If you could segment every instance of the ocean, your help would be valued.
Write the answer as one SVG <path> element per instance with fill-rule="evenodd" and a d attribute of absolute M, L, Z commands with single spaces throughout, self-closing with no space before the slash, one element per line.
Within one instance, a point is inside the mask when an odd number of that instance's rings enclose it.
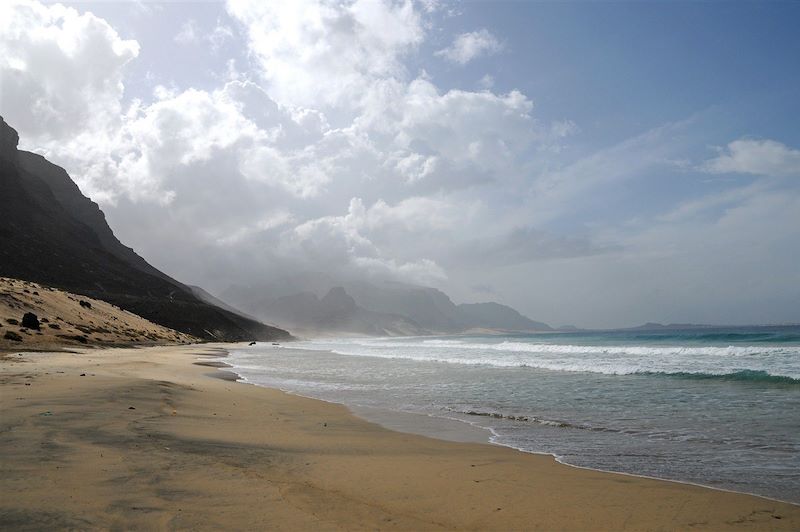
<path fill-rule="evenodd" d="M 716 328 L 654 331 L 624 331 L 466 336 L 367 338 L 336 338 L 288 343 L 278 348 L 266 344 L 232 349 L 227 361 L 245 381 L 358 408 L 417 414 L 466 423 L 486 430 L 491 442 L 530 452 L 547 453 L 570 465 L 693 483 L 800 503 L 800 326 Z"/>

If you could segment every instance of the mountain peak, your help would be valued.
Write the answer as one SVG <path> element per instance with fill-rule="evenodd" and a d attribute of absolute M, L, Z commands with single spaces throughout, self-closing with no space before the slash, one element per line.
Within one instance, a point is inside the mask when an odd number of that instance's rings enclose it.
<path fill-rule="evenodd" d="M 357 306 L 355 300 L 347 293 L 343 287 L 338 286 L 330 289 L 328 292 L 320 301 L 326 309 L 332 311 L 349 312 L 355 310 Z"/>
<path fill-rule="evenodd" d="M 17 148 L 19 140 L 19 136 L 16 130 L 6 123 L 2 116 L 0 116 L 0 154 L 2 154 L 3 158 L 13 158 Z"/>

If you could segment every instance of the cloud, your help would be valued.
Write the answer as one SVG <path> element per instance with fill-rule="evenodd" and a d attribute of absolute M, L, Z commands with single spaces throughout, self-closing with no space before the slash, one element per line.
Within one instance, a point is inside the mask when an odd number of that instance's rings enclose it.
<path fill-rule="evenodd" d="M 200 31 L 197 21 L 193 19 L 189 19 L 182 25 L 180 31 L 174 36 L 174 41 L 180 44 L 192 44 L 200 41 L 200 37 L 199 35 Z"/>
<path fill-rule="evenodd" d="M 293 2 L 265 2 L 249 0 L 228 0 L 227 12 L 241 23 L 247 35 L 250 51 L 257 60 L 269 93 L 279 102 L 309 106 L 329 104 L 353 105 L 363 91 L 378 79 L 404 77 L 405 73 L 402 57 L 421 43 L 425 35 L 420 16 L 410 0 L 395 2 L 384 0 L 347 0 L 343 2 L 304 0 Z"/>
<path fill-rule="evenodd" d="M 226 246 L 234 247 L 255 237 L 266 232 L 291 224 L 296 221 L 291 213 L 286 210 L 278 209 L 276 211 L 268 213 L 261 218 L 235 228 L 227 228 L 211 227 L 207 232 L 208 238 L 216 244 L 220 244 Z"/>
<path fill-rule="evenodd" d="M 570 132 L 559 124 L 540 124 L 533 116 L 533 102 L 518 90 L 499 95 L 490 91 L 443 90 L 424 75 L 409 80 L 402 59 L 424 39 L 422 16 L 411 3 L 383 2 L 308 3 L 298 12 L 293 5 L 231 2 L 227 7 L 248 33 L 249 52 L 256 61 L 256 75 L 245 72 L 217 88 L 153 87 L 151 98 L 123 103 L 125 66 L 139 50 L 135 42 L 122 39 L 104 20 L 72 10 L 34 6 L 38 20 L 15 13 L 24 39 L 55 18 L 78 21 L 106 39 L 74 56 L 62 52 L 63 69 L 77 71 L 89 64 L 99 82 L 93 90 L 77 91 L 69 106 L 94 119 L 65 123 L 63 130 L 49 129 L 41 114 L 17 124 L 25 143 L 68 170 L 86 194 L 102 204 L 119 235 L 150 259 L 179 276 L 184 270 L 201 283 L 203 267 L 219 272 L 231 252 L 247 254 L 250 276 L 269 269 L 317 268 L 321 262 L 345 274 L 362 274 L 433 283 L 448 277 L 441 265 L 456 244 L 504 223 L 489 212 L 498 189 L 517 195 L 526 181 L 524 165 L 545 144 Z M 43 95 L 44 105 L 59 110 L 59 94 L 72 90 L 44 71 L 30 71 L 31 83 L 53 82 L 53 89 Z M 177 39 L 187 44 L 206 39 L 197 22 L 187 21 Z M 9 108 L 27 109 L 35 92 L 16 93 Z M 176 259 L 184 248 L 189 255 L 202 248 L 206 266 Z M 38 46 L 33 42 L 19 44 L 19 57 Z M 11 50 L 16 44 L 6 31 L 1 44 Z M 263 47 L 285 37 L 280 51 Z M 94 61 L 116 51 L 116 61 Z"/>
<path fill-rule="evenodd" d="M 482 29 L 474 32 L 464 33 L 457 36 L 449 47 L 439 50 L 435 54 L 451 62 L 463 65 L 479 57 L 493 55 L 503 50 L 504 46 L 497 38 L 486 29 Z"/>
<path fill-rule="evenodd" d="M 617 197 L 620 183 L 647 178 L 660 168 L 671 166 L 671 158 L 693 143 L 688 132 L 691 119 L 662 125 L 584 156 L 561 167 L 540 172 L 532 181 L 529 192 L 531 205 L 535 207 L 535 213 L 529 219 L 530 223 L 541 223 L 565 216 L 573 216 L 576 210 L 581 210 L 588 203 L 595 204 L 604 197 L 612 196 Z M 570 135 L 577 127 L 569 121 L 563 124 L 555 123 L 551 125 L 551 137 L 558 138 L 562 135 Z"/>
<path fill-rule="evenodd" d="M 225 43 L 234 38 L 234 31 L 230 26 L 223 24 L 218 21 L 214 28 L 208 36 L 207 39 L 214 51 L 218 51 Z"/>
<path fill-rule="evenodd" d="M 214 28 L 209 32 L 205 32 L 194 19 L 189 19 L 183 24 L 178 32 L 173 39 L 177 43 L 183 45 L 191 45 L 206 42 L 210 45 L 212 50 L 216 52 L 229 40 L 233 38 L 234 34 L 232 28 L 218 21 Z"/>
<path fill-rule="evenodd" d="M 481 77 L 478 82 L 478 86 L 482 89 L 487 90 L 491 90 L 495 83 L 493 76 L 487 74 Z"/>
<path fill-rule="evenodd" d="M 72 135 L 54 142 L 38 141 L 38 151 L 72 171 L 84 191 L 97 200 L 106 203 L 115 203 L 121 195 L 136 201 L 153 201 L 167 205 L 174 199 L 183 174 L 191 172 L 193 168 L 227 152 L 265 140 L 269 135 L 241 114 L 239 104 L 230 90 L 236 82 L 211 92 L 190 89 L 179 93 L 156 91 L 161 97 L 149 105 L 135 104 L 130 107 L 115 129 L 113 123 L 99 129 L 76 130 Z"/>
<path fill-rule="evenodd" d="M 207 271 L 244 270 L 225 258 L 233 252 L 248 255 L 248 276 L 269 270 L 317 269 L 320 262 L 349 275 L 361 274 L 433 283 L 448 277 L 441 265 L 450 247 L 500 221 L 486 217 L 495 189 L 519 190 L 526 179 L 518 164 L 535 154 L 535 148 L 565 134 L 564 127 L 539 123 L 533 116 L 533 102 L 518 90 L 499 95 L 490 91 L 443 90 L 423 75 L 409 80 L 402 59 L 422 41 L 424 22 L 412 3 L 366 2 L 282 4 L 231 2 L 226 6 L 247 31 L 249 50 L 258 70 L 234 74 L 234 79 L 216 88 L 153 87 L 151 99 L 122 104 L 125 60 L 95 64 L 105 92 L 74 102 L 75 107 L 90 110 L 98 120 L 71 124 L 62 131 L 45 134 L 40 116 L 18 126 L 27 144 L 69 171 L 85 193 L 102 204 L 119 235 L 155 262 L 179 276 L 184 270 L 201 283 L 203 265 L 182 263 L 175 256 L 185 247 L 187 255 L 203 249 Z M 180 30 L 178 40 L 187 44 L 207 40 L 198 23 L 190 20 Z M 127 42 L 110 30 L 105 46 L 111 49 Z M 70 15 L 109 29 L 105 21 L 71 11 Z M 15 107 L 26 108 L 27 94 L 15 94 Z M 82 67 L 64 56 L 71 70 Z M 279 51 L 264 47 L 280 41 Z M 29 23 L 31 31 L 43 21 Z M 84 61 L 92 63 L 91 49 Z"/>
<path fill-rule="evenodd" d="M 104 19 L 57 4 L 46 6 L 34 2 L 11 1 L 0 3 L 0 78 L 2 82 L 0 105 L 7 121 L 31 136 L 50 139 L 65 137 L 76 131 L 117 119 L 120 114 L 125 66 L 139 54 L 139 44 L 134 40 L 123 39 Z"/>
<path fill-rule="evenodd" d="M 406 231 L 414 231 L 431 218 L 422 215 L 424 211 L 440 224 L 449 224 L 445 220 L 449 215 L 435 212 L 451 208 L 445 204 L 422 198 L 410 199 L 392 207 L 380 200 L 367 209 L 360 198 L 352 198 L 346 215 L 323 217 L 307 221 L 282 235 L 282 253 L 303 257 L 307 268 L 318 269 L 321 264 L 325 265 L 326 271 L 342 275 L 356 269 L 369 276 L 399 278 L 424 283 L 429 283 L 447 278 L 444 270 L 431 259 L 425 258 L 403 261 L 391 256 L 391 251 L 384 249 L 371 238 L 385 229 L 400 228 Z"/>
<path fill-rule="evenodd" d="M 776 177 L 800 177 L 800 150 L 794 149 L 774 140 L 763 140 L 739 139 L 728 144 L 725 149 L 719 149 L 719 155 L 705 162 L 700 168 L 704 171 L 717 174 L 728 173 L 740 173 Z"/>
<path fill-rule="evenodd" d="M 599 244 L 586 235 L 574 236 L 557 235 L 532 226 L 514 227 L 499 235 L 467 240 L 459 244 L 457 253 L 452 256 L 451 260 L 462 261 L 473 266 L 478 264 L 495 268 L 528 263 L 536 261 L 544 261 L 601 255 L 620 251 L 621 246 L 613 244 Z"/>

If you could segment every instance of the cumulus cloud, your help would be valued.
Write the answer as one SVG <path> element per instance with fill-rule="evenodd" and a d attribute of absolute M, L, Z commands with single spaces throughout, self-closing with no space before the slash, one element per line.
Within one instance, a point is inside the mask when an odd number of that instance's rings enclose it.
<path fill-rule="evenodd" d="M 477 31 L 461 34 L 457 36 L 449 47 L 437 51 L 435 55 L 442 57 L 451 62 L 463 65 L 479 57 L 492 55 L 500 52 L 503 48 L 503 44 L 491 33 L 486 29 L 482 29 Z"/>
<path fill-rule="evenodd" d="M 407 232 L 417 231 L 423 224 L 430 228 L 430 222 L 441 227 L 449 227 L 454 219 L 453 207 L 443 202 L 422 198 L 410 198 L 393 207 L 380 200 L 367 209 L 360 198 L 352 198 L 346 215 L 322 217 L 304 222 L 283 235 L 282 252 L 302 256 L 307 265 L 312 268 L 324 264 L 326 271 L 342 274 L 344 270 L 357 269 L 370 276 L 400 278 L 423 283 L 430 283 L 447 278 L 444 270 L 433 260 L 426 258 L 404 261 L 390 255 L 391 251 L 374 242 L 374 237 L 385 230 L 400 229 Z"/>
<path fill-rule="evenodd" d="M 800 150 L 791 148 L 779 142 L 771 140 L 739 139 L 728 144 L 726 148 L 720 149 L 718 156 L 705 162 L 701 167 L 704 171 L 717 174 L 728 173 L 739 173 L 777 177 L 800 177 Z"/>
<path fill-rule="evenodd" d="M 250 51 L 258 61 L 269 91 L 279 102 L 300 105 L 341 104 L 358 100 L 361 93 L 375 81 L 389 77 L 403 77 L 406 71 L 401 58 L 423 41 L 424 31 L 419 14 L 410 0 L 395 2 L 388 0 L 349 0 L 342 2 L 306 0 L 294 2 L 257 2 L 246 0 L 228 0 L 227 7 L 229 14 L 241 23 L 248 37 Z"/>
<path fill-rule="evenodd" d="M 241 114 L 238 104 L 227 87 L 211 92 L 190 89 L 176 94 L 160 90 L 160 98 L 148 105 L 137 103 L 130 108 L 114 130 L 98 129 L 77 130 L 74 134 L 56 142 L 39 142 L 39 151 L 71 169 L 84 190 L 100 201 L 113 203 L 122 195 L 136 201 L 152 200 L 165 204 L 170 203 L 184 173 L 190 172 L 191 168 L 235 147 L 251 145 L 268 137 L 266 133 Z"/>
<path fill-rule="evenodd" d="M 257 65 L 255 82 L 240 74 L 218 88 L 153 87 L 151 99 L 124 102 L 124 66 L 138 54 L 137 42 L 124 39 L 102 19 L 55 5 L 7 4 L 1 45 L 5 51 L 3 75 L 16 68 L 29 85 L 47 88 L 40 91 L 14 91 L 4 109 L 51 109 L 53 115 L 5 116 L 21 132 L 24 143 L 69 170 L 84 192 L 101 203 L 112 221 L 119 220 L 118 233 L 158 264 L 174 264 L 176 250 L 192 244 L 205 248 L 209 266 L 233 249 L 249 251 L 254 265 L 315 268 L 320 263 L 345 271 L 434 283 L 448 277 L 440 262 L 446 254 L 440 241 L 461 241 L 468 226 L 473 235 L 485 230 L 490 194 L 468 192 L 475 188 L 498 187 L 518 191 L 525 181 L 524 165 L 541 145 L 569 133 L 560 125 L 540 124 L 533 116 L 533 102 L 517 90 L 504 94 L 441 89 L 425 75 L 409 79 L 402 59 L 424 39 L 422 15 L 411 2 L 365 2 L 281 4 L 229 1 L 227 10 L 246 30 L 250 52 Z M 41 46 L 40 56 L 61 61 L 60 69 L 86 77 L 59 79 L 30 59 Z M 174 38 L 183 45 L 209 40 L 195 20 L 189 20 Z M 91 46 L 78 38 L 77 29 L 92 37 Z M 34 39 L 38 31 L 52 40 L 48 45 Z M 51 119 L 63 120 L 63 128 L 48 127 Z"/>
<path fill-rule="evenodd" d="M 0 105 L 7 120 L 29 135 L 52 139 L 64 137 L 78 130 L 93 127 L 118 118 L 121 112 L 120 100 L 123 92 L 124 66 L 139 55 L 139 44 L 134 40 L 124 39 L 105 21 L 88 12 L 81 14 L 77 10 L 57 4 L 46 6 L 37 3 L 15 0 L 0 3 L 0 76 L 2 83 Z"/>

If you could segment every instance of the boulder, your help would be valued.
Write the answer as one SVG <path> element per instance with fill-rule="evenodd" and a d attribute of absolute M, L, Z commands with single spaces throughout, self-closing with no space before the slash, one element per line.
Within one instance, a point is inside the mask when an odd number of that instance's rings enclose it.
<path fill-rule="evenodd" d="M 40 330 L 40 323 L 37 316 L 33 313 L 29 312 L 24 314 L 22 320 L 21 325 L 26 328 L 36 330 Z"/>

